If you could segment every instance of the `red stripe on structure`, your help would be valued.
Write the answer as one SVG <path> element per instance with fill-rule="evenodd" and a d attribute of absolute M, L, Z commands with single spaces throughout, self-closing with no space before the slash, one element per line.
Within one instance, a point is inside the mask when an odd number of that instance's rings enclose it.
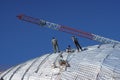
<path fill-rule="evenodd" d="M 91 39 L 93 39 L 93 35 L 89 33 L 81 31 L 82 30 L 77 30 L 69 27 L 63 26 L 61 26 L 59 30 L 65 32 L 73 34 L 79 36 Z"/>
<path fill-rule="evenodd" d="M 92 36 L 91 34 L 83 31 L 72 28 L 65 26 L 61 26 L 61 28 L 62 28 L 74 31 L 84 34 Z"/>
<path fill-rule="evenodd" d="M 24 15 L 25 14 L 21 14 L 15 17 L 18 17 L 18 19 L 22 19 Z"/>
<path fill-rule="evenodd" d="M 89 38 L 87 39 L 92 39 L 92 36 L 87 35 L 76 32 L 71 30 L 65 29 L 60 29 L 60 31 L 68 33 L 82 37 Z"/>
<path fill-rule="evenodd" d="M 31 16 L 22 15 L 20 16 L 19 14 L 18 18 L 22 19 L 22 20 L 36 24 L 40 25 L 39 24 L 40 20 L 36 18 L 30 17 Z"/>
<path fill-rule="evenodd" d="M 79 30 L 65 26 L 60 26 L 60 27 L 56 25 L 54 25 L 53 27 L 55 30 L 55 28 L 59 30 L 60 31 L 66 32 L 72 34 L 79 36 L 85 37 L 86 38 L 93 39 L 93 35 L 90 33 L 89 33 Z M 42 20 L 28 16 L 27 16 L 23 14 L 17 16 L 18 18 L 18 19 L 32 23 L 39 25 L 41 25 L 39 24 L 43 21 Z M 50 24 L 52 24 L 51 22 Z M 46 26 L 47 26 L 47 25 L 46 24 Z"/>

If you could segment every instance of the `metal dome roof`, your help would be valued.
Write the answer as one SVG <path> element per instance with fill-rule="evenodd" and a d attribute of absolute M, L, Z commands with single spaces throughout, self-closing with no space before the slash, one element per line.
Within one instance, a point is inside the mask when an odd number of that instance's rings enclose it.
<path fill-rule="evenodd" d="M 69 67 L 61 66 L 60 66 L 58 62 L 60 53 L 52 54 L 46 54 L 40 57 L 38 57 L 34 59 L 28 61 L 13 67 L 7 70 L 0 75 L 1 80 L 120 80 L 120 48 L 116 46 L 113 49 L 113 46 L 109 44 L 104 44 L 106 45 L 102 45 L 99 49 L 98 46 L 98 45 L 86 47 L 84 51 L 78 52 L 77 51 L 70 53 L 63 52 L 62 55 L 63 55 L 63 59 L 68 62 L 70 66 Z M 54 63 L 57 67 L 54 68 L 54 64 L 53 66 Z"/>

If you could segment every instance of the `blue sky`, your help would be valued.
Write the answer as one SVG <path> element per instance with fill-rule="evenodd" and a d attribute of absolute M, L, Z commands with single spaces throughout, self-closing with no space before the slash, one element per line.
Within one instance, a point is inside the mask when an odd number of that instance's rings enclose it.
<path fill-rule="evenodd" d="M 65 50 L 65 48 L 70 44 L 74 49 L 75 47 L 71 39 L 72 34 L 69 34 L 45 28 L 42 28 L 37 25 L 21 21 L 16 18 L 16 15 L 23 13 L 24 14 L 38 18 L 44 19 L 48 21 L 68 26 L 81 30 L 99 35 L 110 38 L 120 41 L 120 1 L 118 0 L 1 0 L 0 3 L 0 54 L 0 65 L 10 65 L 10 66 L 18 64 L 33 58 L 43 55 L 47 53 L 52 53 L 52 49 L 51 40 L 53 36 L 57 38 L 61 50 Z M 100 43 L 93 41 L 79 37 L 78 36 L 79 41 L 82 46 L 86 46 L 98 44 Z"/>

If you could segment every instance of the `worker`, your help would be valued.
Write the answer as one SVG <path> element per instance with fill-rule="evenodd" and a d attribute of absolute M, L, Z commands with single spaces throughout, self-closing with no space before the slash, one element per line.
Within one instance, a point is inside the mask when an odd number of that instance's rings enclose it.
<path fill-rule="evenodd" d="M 69 44 L 67 48 L 66 49 L 67 54 L 68 53 L 72 52 L 71 47 Z"/>
<path fill-rule="evenodd" d="M 2 76 L 0 80 L 4 80 Z"/>
<path fill-rule="evenodd" d="M 56 38 L 55 40 L 54 36 L 52 39 L 52 43 L 54 51 L 54 53 L 59 52 L 60 52 L 59 49 L 58 43 Z"/>
<path fill-rule="evenodd" d="M 60 66 L 63 66 L 70 67 L 70 66 L 67 60 L 64 60 L 62 54 L 60 54 L 59 57 L 59 62 Z"/>
<path fill-rule="evenodd" d="M 60 54 L 59 59 L 59 64 L 62 66 L 66 65 L 66 62 L 63 58 L 62 54 Z"/>
<path fill-rule="evenodd" d="M 79 49 L 81 49 L 82 52 L 83 50 L 78 41 L 76 37 L 74 36 L 72 36 L 72 39 L 74 43 L 77 48 L 77 49 L 79 53 Z"/>

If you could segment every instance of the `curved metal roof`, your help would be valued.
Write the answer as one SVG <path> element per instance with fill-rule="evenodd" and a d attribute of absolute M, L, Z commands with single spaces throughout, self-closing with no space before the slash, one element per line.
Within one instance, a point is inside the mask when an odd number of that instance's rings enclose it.
<path fill-rule="evenodd" d="M 4 80 L 119 80 L 120 78 L 120 48 L 116 46 L 113 49 L 113 46 L 109 44 L 104 44 L 106 45 L 103 45 L 99 48 L 98 49 L 98 45 L 86 47 L 84 51 L 78 52 L 77 51 L 69 53 L 65 52 L 53 54 L 46 54 L 40 57 L 34 58 L 36 59 L 28 60 L 28 61 L 13 67 L 12 67 L 4 72 L 0 75 L 1 80 L 3 79 Z M 59 57 L 61 53 L 63 57 L 63 60 L 67 61 L 70 66 L 69 67 L 63 66 L 65 65 L 60 66 L 59 63 Z M 55 66 L 57 67 L 54 67 Z"/>

